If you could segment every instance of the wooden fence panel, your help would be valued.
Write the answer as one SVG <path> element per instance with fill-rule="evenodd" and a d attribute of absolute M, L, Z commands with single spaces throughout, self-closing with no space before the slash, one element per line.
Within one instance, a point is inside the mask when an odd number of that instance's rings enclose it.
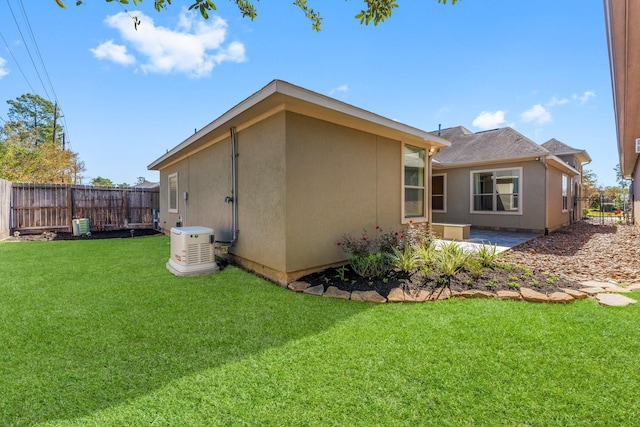
<path fill-rule="evenodd" d="M 68 231 L 70 224 L 70 215 L 68 201 L 69 186 L 63 185 L 39 184 L 13 184 L 12 199 L 12 210 L 13 214 L 12 227 L 13 231 L 27 231 L 50 230 Z"/>
<path fill-rule="evenodd" d="M 153 228 L 153 212 L 159 208 L 159 189 L 118 188 L 62 185 L 26 184 L 13 184 L 13 230 L 34 232 L 47 230 L 72 231 L 72 218 L 88 218 L 92 231 L 113 230 L 131 228 Z"/>
<path fill-rule="evenodd" d="M 11 227 L 10 221 L 11 213 L 11 202 L 12 186 L 11 182 L 4 180 L 0 179 L 0 239 L 4 239 L 10 235 Z"/>

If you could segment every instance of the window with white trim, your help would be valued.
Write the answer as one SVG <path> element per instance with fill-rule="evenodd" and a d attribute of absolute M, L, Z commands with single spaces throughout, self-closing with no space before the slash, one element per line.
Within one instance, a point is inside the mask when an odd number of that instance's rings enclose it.
<path fill-rule="evenodd" d="M 425 185 L 426 163 L 426 149 L 408 145 L 404 145 L 404 156 L 403 160 L 404 166 L 404 218 L 418 218 L 426 216 L 425 196 L 426 190 Z"/>
<path fill-rule="evenodd" d="M 432 193 L 431 197 L 432 201 L 432 211 L 437 212 L 446 212 L 446 174 L 438 174 L 436 175 L 432 175 Z"/>
<path fill-rule="evenodd" d="M 564 212 L 568 211 L 568 195 L 569 183 L 569 179 L 567 175 L 563 174 L 562 177 L 562 209 Z"/>
<path fill-rule="evenodd" d="M 471 194 L 471 211 L 477 213 L 521 213 L 522 173 L 522 168 L 515 168 L 511 169 L 503 169 L 476 171 L 471 171 L 471 185 L 472 189 Z"/>
<path fill-rule="evenodd" d="M 178 172 L 168 175 L 168 213 L 178 213 Z"/>

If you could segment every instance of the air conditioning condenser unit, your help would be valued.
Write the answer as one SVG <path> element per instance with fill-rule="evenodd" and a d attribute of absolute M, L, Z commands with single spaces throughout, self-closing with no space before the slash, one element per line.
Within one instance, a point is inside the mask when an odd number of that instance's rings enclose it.
<path fill-rule="evenodd" d="M 208 227 L 195 226 L 171 228 L 170 243 L 171 256 L 166 265 L 168 270 L 175 275 L 181 276 L 199 274 L 208 274 L 218 271 L 219 267 L 215 261 L 214 240 L 214 230 Z"/>

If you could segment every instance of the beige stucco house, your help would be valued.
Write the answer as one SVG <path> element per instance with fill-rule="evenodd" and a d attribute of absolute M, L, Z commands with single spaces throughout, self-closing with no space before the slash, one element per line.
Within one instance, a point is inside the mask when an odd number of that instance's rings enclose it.
<path fill-rule="evenodd" d="M 437 149 L 450 145 L 445 139 L 283 81 L 274 80 L 150 164 L 149 169 L 160 171 L 160 226 L 166 234 L 178 223 L 187 226 L 213 227 L 220 246 L 228 248 L 229 256 L 253 271 L 284 284 L 309 272 L 344 261 L 346 256 L 335 243 L 346 233 L 360 235 L 363 229 L 374 230 L 376 226 L 396 230 L 409 221 L 427 222 L 429 218 L 431 156 Z"/>
<path fill-rule="evenodd" d="M 611 72 L 617 135 L 617 141 L 621 170 L 624 177 L 632 179 L 630 195 L 633 201 L 633 214 L 634 222 L 640 229 L 640 219 L 637 214 L 640 210 L 640 75 L 640 2 L 636 0 L 604 0 L 605 19 Z"/>
<path fill-rule="evenodd" d="M 439 135 L 451 142 L 451 147 L 441 150 L 434 156 L 432 179 L 432 207 L 433 223 L 470 224 L 475 227 L 548 233 L 582 217 L 582 207 L 580 203 L 582 188 L 581 178 L 582 164 L 591 160 L 585 150 L 576 150 L 556 140 L 551 140 L 541 146 L 509 127 L 474 133 L 463 127 L 459 126 L 438 131 Z"/>

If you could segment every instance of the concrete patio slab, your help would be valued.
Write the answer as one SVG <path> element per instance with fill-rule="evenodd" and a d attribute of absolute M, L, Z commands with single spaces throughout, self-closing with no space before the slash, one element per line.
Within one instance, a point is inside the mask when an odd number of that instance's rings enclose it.
<path fill-rule="evenodd" d="M 483 243 L 490 246 L 496 245 L 498 252 L 502 252 L 537 237 L 543 235 L 538 233 L 524 232 L 515 232 L 479 229 L 472 227 L 470 233 L 470 238 L 465 240 L 455 241 L 462 247 L 469 250 L 477 250 Z"/>

